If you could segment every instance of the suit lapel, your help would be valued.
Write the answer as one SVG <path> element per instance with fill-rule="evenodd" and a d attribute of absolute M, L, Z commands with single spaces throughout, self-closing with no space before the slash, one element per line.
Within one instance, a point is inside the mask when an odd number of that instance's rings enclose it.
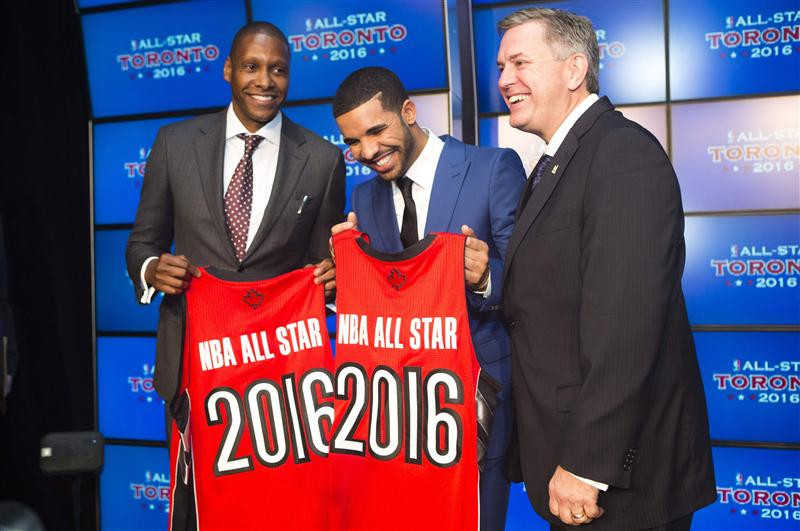
<path fill-rule="evenodd" d="M 449 136 L 443 137 L 445 144 L 437 165 L 434 177 L 424 234 L 432 232 L 448 232 L 455 208 L 470 162 L 466 158 L 464 145 L 458 143 Z"/>
<path fill-rule="evenodd" d="M 394 207 L 391 183 L 376 176 L 377 181 L 376 186 L 370 188 L 372 196 L 371 201 L 375 223 L 378 234 L 369 236 L 378 237 L 384 244 L 375 246 L 385 252 L 400 252 L 403 248 L 400 238 L 400 230 L 397 223 L 396 213 Z"/>
<path fill-rule="evenodd" d="M 194 148 L 203 194 L 223 245 L 234 262 L 236 261 L 235 250 L 226 230 L 223 200 L 223 178 L 226 120 L 227 108 L 211 117 L 208 123 L 200 126 L 194 141 Z"/>
<path fill-rule="evenodd" d="M 603 113 L 614 109 L 607 97 L 603 97 L 590 106 L 583 114 L 568 133 L 555 155 L 541 181 L 533 191 L 524 209 L 520 212 L 515 228 L 509 241 L 504 268 L 504 279 L 506 279 L 515 254 L 521 242 L 531 227 L 566 171 L 569 163 L 579 146 L 579 140 Z"/>
<path fill-rule="evenodd" d="M 282 118 L 280 144 L 276 172 L 269 200 L 262 221 L 254 238 L 246 253 L 245 260 L 259 248 L 289 202 L 301 179 L 301 175 L 308 159 L 308 153 L 301 147 L 306 141 L 304 135 L 284 114 Z"/>

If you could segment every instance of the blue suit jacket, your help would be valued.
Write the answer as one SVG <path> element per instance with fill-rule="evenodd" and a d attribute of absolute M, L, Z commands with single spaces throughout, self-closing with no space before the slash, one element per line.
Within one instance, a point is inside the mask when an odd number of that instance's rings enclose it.
<path fill-rule="evenodd" d="M 516 206 L 526 182 L 523 166 L 517 154 L 509 149 L 478 147 L 465 144 L 449 136 L 442 136 L 445 144 L 436 169 L 424 233 L 437 232 L 461 233 L 461 225 L 466 224 L 474 230 L 476 237 L 487 243 L 490 249 L 491 295 L 486 299 L 467 290 L 467 301 L 473 344 L 481 367 L 504 386 L 500 398 L 508 402 L 510 379 L 510 344 L 499 306 L 503 288 L 503 260 L 514 223 Z M 400 252 L 402 248 L 390 183 L 377 176 L 371 180 L 361 184 L 354 190 L 351 204 L 357 216 L 359 230 L 368 234 L 372 248 L 386 252 Z M 491 459 L 502 455 L 508 435 L 505 425 L 510 419 L 494 419 L 503 426 L 494 426 L 505 436 L 492 438 L 487 457 Z"/>

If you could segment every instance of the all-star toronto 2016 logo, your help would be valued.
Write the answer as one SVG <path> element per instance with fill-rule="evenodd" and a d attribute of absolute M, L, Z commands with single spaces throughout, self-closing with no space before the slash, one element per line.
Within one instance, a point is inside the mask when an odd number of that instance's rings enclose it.
<path fill-rule="evenodd" d="M 787 128 L 765 129 L 756 128 L 754 129 L 728 130 L 725 140 L 707 146 L 707 153 L 710 157 L 713 164 L 721 166 L 723 172 L 740 173 L 760 173 L 795 172 L 800 166 L 800 128 Z"/>
<path fill-rule="evenodd" d="M 741 60 L 761 60 L 800 53 L 800 10 L 770 13 L 744 14 L 731 14 L 724 17 L 723 28 L 705 33 L 705 40 L 711 50 L 719 54 L 720 59 Z"/>
<path fill-rule="evenodd" d="M 123 170 L 126 178 L 132 180 L 136 188 L 141 188 L 142 183 L 146 167 L 146 161 L 151 149 L 143 146 L 139 147 L 137 157 L 132 160 L 127 161 L 123 163 Z"/>
<path fill-rule="evenodd" d="M 361 178 L 369 176 L 374 172 L 367 166 L 362 165 L 354 156 L 344 140 L 344 137 L 341 133 L 337 132 L 331 134 L 323 135 L 323 138 L 335 145 L 340 149 L 342 149 L 345 161 L 346 178 Z"/>
<path fill-rule="evenodd" d="M 729 369 L 712 373 L 713 382 L 706 382 L 706 390 L 715 390 L 729 401 L 746 402 L 756 402 L 766 406 L 781 404 L 800 404 L 800 361 L 787 359 L 778 361 L 769 360 L 762 356 L 750 355 L 746 357 L 731 359 Z"/>
<path fill-rule="evenodd" d="M 154 472 L 148 469 L 144 473 L 143 481 L 130 483 L 129 487 L 133 500 L 138 503 L 141 510 L 148 511 L 156 511 L 169 512 L 169 477 L 168 473 L 162 472 Z"/>
<path fill-rule="evenodd" d="M 614 62 L 608 60 L 616 60 L 622 58 L 626 52 L 626 47 L 623 42 L 616 40 L 609 40 L 605 29 L 600 28 L 595 30 L 599 49 L 599 68 L 602 70 L 614 66 Z"/>
<path fill-rule="evenodd" d="M 776 477 L 766 474 L 735 472 L 731 482 L 726 482 L 722 485 L 717 484 L 718 503 L 726 507 L 732 517 L 739 518 L 763 518 L 775 523 L 780 520 L 795 521 L 800 520 L 800 477 Z"/>
<path fill-rule="evenodd" d="M 135 374 L 128 376 L 127 381 L 130 392 L 137 397 L 138 402 L 153 403 L 163 405 L 164 401 L 157 396 L 153 383 L 153 376 L 155 369 L 155 364 L 143 363 L 141 374 Z"/>
<path fill-rule="evenodd" d="M 220 59 L 220 48 L 214 43 L 204 43 L 202 33 L 191 33 L 161 36 L 142 37 L 129 41 L 129 50 L 116 56 L 116 60 L 121 72 L 127 74 L 131 80 L 148 79 L 162 79 L 192 75 L 202 74 L 210 71 L 210 64 Z"/>
<path fill-rule="evenodd" d="M 360 13 L 355 13 L 319 18 L 308 18 L 302 31 L 288 35 L 291 52 L 303 61 L 341 61 L 363 59 L 370 56 L 379 56 L 396 54 L 399 48 L 409 36 L 407 26 L 394 20 L 385 10 Z"/>
<path fill-rule="evenodd" d="M 726 286 L 733 288 L 790 288 L 797 288 L 800 271 L 800 244 L 781 244 L 773 246 L 731 243 L 729 247 L 729 256 L 722 258 L 713 258 L 708 262 L 715 276 L 724 282 Z"/>

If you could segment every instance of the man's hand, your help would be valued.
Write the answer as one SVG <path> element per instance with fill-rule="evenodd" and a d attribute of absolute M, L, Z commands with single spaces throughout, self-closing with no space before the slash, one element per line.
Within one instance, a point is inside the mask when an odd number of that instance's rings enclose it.
<path fill-rule="evenodd" d="M 314 274 L 314 283 L 318 285 L 323 283 L 324 287 L 325 295 L 326 300 L 331 300 L 336 288 L 335 271 L 335 267 L 333 261 L 329 259 L 325 259 L 315 265 L 311 264 L 305 267 L 316 267 Z"/>
<path fill-rule="evenodd" d="M 166 294 L 173 295 L 181 294 L 189 285 L 192 277 L 196 278 L 200 277 L 200 271 L 183 255 L 176 256 L 168 253 L 163 253 L 158 259 L 154 260 L 149 263 L 145 272 L 145 280 L 147 284 Z"/>
<path fill-rule="evenodd" d="M 588 523 L 602 515 L 604 510 L 597 505 L 599 490 L 575 477 L 560 466 L 558 466 L 549 483 L 549 507 L 552 514 L 558 517 L 564 524 L 576 526 Z"/>
<path fill-rule="evenodd" d="M 358 230 L 356 214 L 352 211 L 348 213 L 346 221 L 333 226 L 331 230 L 331 236 L 347 230 L 352 229 Z M 334 252 L 332 244 L 332 237 L 329 240 L 329 251 L 331 255 L 335 260 Z"/>
<path fill-rule="evenodd" d="M 476 238 L 472 229 L 466 225 L 462 225 L 461 229 L 463 234 L 467 236 L 465 248 L 465 274 L 466 284 L 469 289 L 473 291 L 481 291 L 486 289 L 488 282 L 490 271 L 488 266 L 489 262 L 489 246 L 484 242 Z"/>

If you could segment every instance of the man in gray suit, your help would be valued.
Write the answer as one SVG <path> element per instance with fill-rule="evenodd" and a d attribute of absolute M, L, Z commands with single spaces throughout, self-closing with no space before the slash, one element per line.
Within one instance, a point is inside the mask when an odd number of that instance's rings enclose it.
<path fill-rule="evenodd" d="M 234 38 L 224 69 L 224 77 L 232 86 L 232 101 L 226 110 L 166 126 L 159 131 L 149 157 L 137 215 L 126 249 L 127 268 L 141 303 L 149 303 L 155 291 L 164 292 L 157 332 L 155 390 L 170 404 L 178 385 L 182 340 L 182 294 L 193 278 L 199 275 L 196 265 L 274 276 L 314 263 L 317 284 L 324 283 L 327 295 L 335 288 L 333 265 L 328 257 L 329 228 L 341 220 L 344 203 L 344 161 L 339 149 L 279 113 L 289 86 L 289 46 L 285 36 L 275 25 L 255 21 L 241 28 Z"/>

